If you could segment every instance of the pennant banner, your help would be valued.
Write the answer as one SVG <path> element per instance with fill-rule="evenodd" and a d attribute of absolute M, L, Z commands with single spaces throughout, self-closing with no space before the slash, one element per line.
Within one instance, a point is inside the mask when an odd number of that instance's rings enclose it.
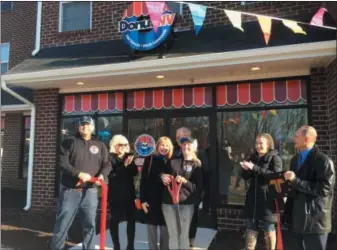
<path fill-rule="evenodd" d="M 200 5 L 196 4 L 188 3 L 189 8 L 191 12 L 192 17 L 194 24 L 196 36 L 199 33 L 204 21 L 206 15 L 207 7 L 207 6 Z"/>
<path fill-rule="evenodd" d="M 151 20 L 154 31 L 157 32 L 158 28 L 160 25 L 161 18 L 165 7 L 165 2 L 148 2 L 146 1 L 145 3 L 148 10 L 149 15 Z"/>
<path fill-rule="evenodd" d="M 324 8 L 320 8 L 317 12 L 313 17 L 310 23 L 310 24 L 314 25 L 323 26 L 323 18 L 324 14 L 327 10 Z"/>
<path fill-rule="evenodd" d="M 225 10 L 224 9 L 225 13 L 234 27 L 242 31 L 243 33 L 244 31 L 242 27 L 242 16 L 240 12 Z"/>
<path fill-rule="evenodd" d="M 308 34 L 302 29 L 303 28 L 299 26 L 297 22 L 293 21 L 290 21 L 284 20 L 282 21 L 285 26 L 291 29 L 294 33 L 298 33 L 306 35 Z"/>
<path fill-rule="evenodd" d="M 272 22 L 271 18 L 260 16 L 258 16 L 258 20 L 261 28 L 264 35 L 264 40 L 265 38 L 266 45 L 268 45 L 271 33 L 271 26 Z"/>

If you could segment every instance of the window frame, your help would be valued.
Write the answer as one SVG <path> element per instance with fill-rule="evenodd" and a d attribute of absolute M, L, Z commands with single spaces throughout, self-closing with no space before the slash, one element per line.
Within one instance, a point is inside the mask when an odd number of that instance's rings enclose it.
<path fill-rule="evenodd" d="M 13 10 L 13 1 L 4 1 L 2 2 L 1 2 L 1 13 L 6 13 L 14 11 Z M 11 4 L 11 5 L 10 9 L 6 10 L 3 10 L 2 5 L 2 3 L 4 3 L 5 2 L 10 2 Z"/>
<path fill-rule="evenodd" d="M 59 26 L 58 31 L 59 29 L 59 33 L 64 32 L 73 32 L 78 31 L 80 30 L 76 30 L 64 31 L 63 28 L 63 5 L 66 4 L 71 3 L 75 3 L 78 1 L 60 1 L 59 4 L 59 21 L 58 19 Z M 89 27 L 88 29 L 92 30 L 92 6 L 93 2 L 91 0 L 90 2 L 90 18 Z M 83 30 L 88 30 L 86 29 L 80 29 Z"/>
<path fill-rule="evenodd" d="M 10 43 L 8 42 L 3 42 L 5 43 L 1 43 L 0 46 L 7 44 L 8 44 L 8 57 L 7 61 L 1 61 L 1 57 L 0 60 L 0 64 L 2 65 L 3 63 L 7 63 L 7 70 L 4 72 L 0 74 L 2 74 L 6 73 L 9 69 L 9 65 L 10 53 Z"/>

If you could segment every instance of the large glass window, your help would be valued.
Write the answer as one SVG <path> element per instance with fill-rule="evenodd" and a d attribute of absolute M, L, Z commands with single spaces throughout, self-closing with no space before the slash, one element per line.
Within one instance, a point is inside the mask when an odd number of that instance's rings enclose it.
<path fill-rule="evenodd" d="M 69 31 L 82 30 L 91 28 L 91 14 L 92 2 L 84 2 L 80 1 L 82 2 L 60 2 L 60 25 L 59 30 L 60 32 Z"/>
<path fill-rule="evenodd" d="M 99 117 L 97 121 L 98 137 L 107 145 L 105 146 L 109 146 L 109 143 L 113 135 L 120 134 L 123 132 L 123 117 L 121 116 L 111 116 L 109 117 Z"/>
<path fill-rule="evenodd" d="M 77 123 L 79 118 L 77 117 L 64 117 L 63 119 L 62 117 L 61 128 L 61 139 L 62 141 L 67 138 L 73 136 L 75 136 L 78 130 L 77 127 Z"/>
<path fill-rule="evenodd" d="M 256 135 L 263 132 L 271 134 L 274 139 L 276 149 L 281 157 L 283 162 L 283 169 L 289 169 L 290 161 L 291 157 L 295 154 L 295 151 L 292 139 L 296 130 L 301 126 L 307 123 L 307 108 L 297 108 L 295 109 L 278 109 L 254 111 L 224 112 L 218 112 L 217 117 L 218 130 L 217 131 L 218 146 L 219 182 L 220 193 L 223 197 L 222 201 L 226 204 L 244 204 L 246 192 L 249 183 L 241 179 L 241 167 L 239 162 L 248 157 L 254 152 L 255 140 Z"/>
<path fill-rule="evenodd" d="M 1 54 L 1 74 L 3 74 L 8 71 L 9 59 L 9 43 L 2 43 L 4 44 L 0 44 Z"/>

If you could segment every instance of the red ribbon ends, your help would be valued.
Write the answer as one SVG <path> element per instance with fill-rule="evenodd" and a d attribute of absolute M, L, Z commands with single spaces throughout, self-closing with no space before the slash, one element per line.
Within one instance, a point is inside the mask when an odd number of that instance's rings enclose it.
<path fill-rule="evenodd" d="M 179 194 L 181 187 L 182 183 L 178 183 L 174 177 L 172 175 L 171 178 L 171 183 L 167 186 L 168 188 L 168 190 L 172 198 L 173 204 L 178 204 L 179 202 Z"/>

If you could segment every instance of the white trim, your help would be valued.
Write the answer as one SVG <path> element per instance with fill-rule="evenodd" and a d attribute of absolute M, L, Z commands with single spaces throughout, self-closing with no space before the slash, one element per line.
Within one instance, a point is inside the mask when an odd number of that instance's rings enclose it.
<path fill-rule="evenodd" d="M 78 1 L 60 1 L 59 4 L 59 33 L 64 32 L 62 28 L 63 20 L 63 4 L 67 3 L 76 2 Z M 89 29 L 92 30 L 92 9 L 93 11 L 92 5 L 92 1 L 90 1 L 90 14 Z M 75 31 L 77 30 L 72 30 Z"/>
<path fill-rule="evenodd" d="M 35 56 L 40 50 L 41 33 L 41 29 L 42 13 L 42 1 L 38 1 L 37 6 L 37 11 L 36 28 L 35 44 L 35 48 L 33 52 L 32 50 L 32 56 Z"/>
<path fill-rule="evenodd" d="M 31 110 L 31 107 L 29 105 L 25 104 L 19 104 L 17 105 L 2 105 L 1 108 L 1 112 L 5 112 L 18 111 L 24 111 Z"/>
<path fill-rule="evenodd" d="M 1 78 L 11 84 L 17 84 L 23 86 L 28 83 L 33 82 L 43 82 L 41 87 L 49 81 L 53 81 L 80 78 L 82 79 L 103 76 L 126 75 L 132 75 L 142 73 L 157 72 L 161 72 L 176 70 L 193 69 L 220 66 L 224 66 L 244 64 L 252 64 L 264 62 L 272 62 L 284 60 L 290 60 L 308 58 L 322 57 L 326 56 L 331 57 L 336 57 L 336 40 L 330 41 L 311 43 L 271 47 L 247 50 L 209 54 L 181 57 L 160 59 L 144 61 L 133 61 L 124 63 L 64 68 L 59 69 L 35 72 L 11 74 L 6 74 Z"/>

